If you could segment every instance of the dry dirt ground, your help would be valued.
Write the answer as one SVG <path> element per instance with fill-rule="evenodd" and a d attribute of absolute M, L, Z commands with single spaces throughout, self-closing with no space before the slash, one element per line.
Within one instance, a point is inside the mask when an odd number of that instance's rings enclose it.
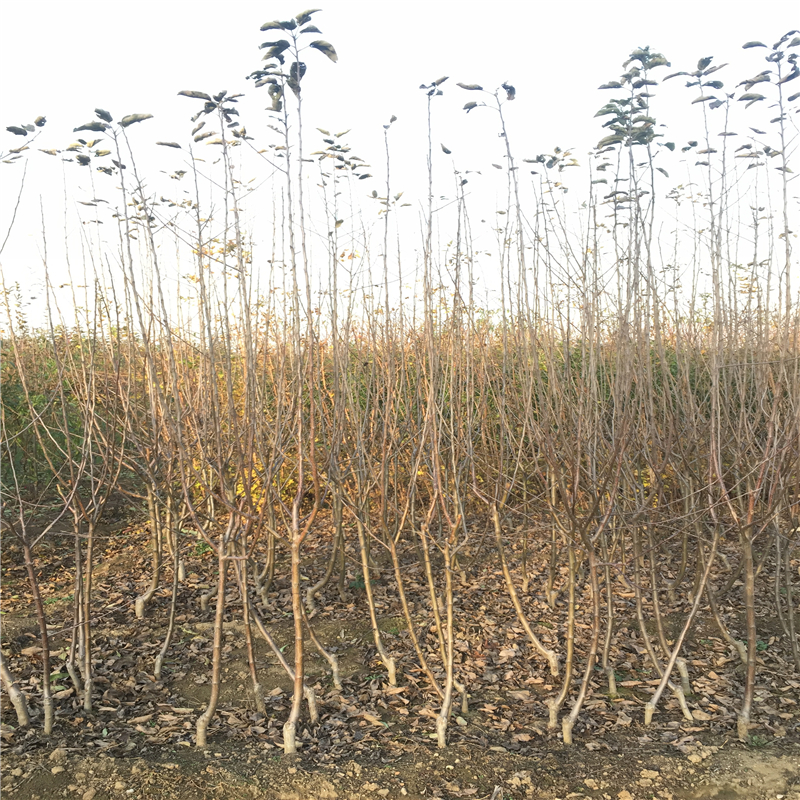
<path fill-rule="evenodd" d="M 344 691 L 334 690 L 324 661 L 309 646 L 307 672 L 319 698 L 322 722 L 314 728 L 302 716 L 298 755 L 287 757 L 280 752 L 281 726 L 289 707 L 290 683 L 264 642 L 256 641 L 256 658 L 267 697 L 267 716 L 257 714 L 251 697 L 244 637 L 235 607 L 226 619 L 222 697 L 205 752 L 193 747 L 194 723 L 207 702 L 212 612 L 197 609 L 209 570 L 198 554 L 183 587 L 177 633 L 161 682 L 152 678 L 152 660 L 163 638 L 170 593 L 163 588 L 143 621 L 134 619 L 131 600 L 146 584 L 146 564 L 137 562 L 145 540 L 130 533 L 123 544 L 111 540 L 96 569 L 94 664 L 99 690 L 94 712 L 85 714 L 61 666 L 69 644 L 71 570 L 62 548 L 42 552 L 42 579 L 53 636 L 53 679 L 58 700 L 55 732 L 44 738 L 36 715 L 33 730 L 20 730 L 6 702 L 2 709 L 2 798 L 107 800 L 129 798 L 183 800 L 210 798 L 288 800 L 473 798 L 483 800 L 800 800 L 800 683 L 788 665 L 785 643 L 771 634 L 768 608 L 758 618 L 763 633 L 755 726 L 747 746 L 735 739 L 735 713 L 741 668 L 714 632 L 701 626 L 691 649 L 695 693 L 690 700 L 696 723 L 686 722 L 668 700 L 648 729 L 640 721 L 652 678 L 645 659 L 635 651 L 635 633 L 621 622 L 614 657 L 620 669 L 621 697 L 604 696 L 599 675 L 570 747 L 546 729 L 541 699 L 553 690 L 543 666 L 529 656 L 491 565 L 476 562 L 462 591 L 464 649 L 460 668 L 472 675 L 469 713 L 454 711 L 448 750 L 438 751 L 432 738 L 435 699 L 426 693 L 424 678 L 402 654 L 408 650 L 407 631 L 387 600 L 380 625 L 393 652 L 400 654 L 401 687 L 390 689 L 375 652 L 356 579 L 351 586 L 352 603 L 341 603 L 332 591 L 315 627 L 319 638 L 340 657 Z M 23 573 L 5 551 L 3 565 L 2 649 L 31 701 L 34 715 L 38 714 L 37 632 Z M 285 612 L 285 586 L 263 610 L 276 641 L 291 661 L 291 620 Z M 541 617 L 539 630 L 545 638 L 554 626 Z"/>
<path fill-rule="evenodd" d="M 240 798 L 247 800 L 377 800 L 381 798 L 468 798 L 576 800 L 800 800 L 800 747 L 784 744 L 750 752 L 738 744 L 726 743 L 698 749 L 699 761 L 667 753 L 660 747 L 647 748 L 621 737 L 608 750 L 594 751 L 552 743 L 522 755 L 498 752 L 461 744 L 442 752 L 423 746 L 387 747 L 361 753 L 359 759 L 321 766 L 301 755 L 286 757 L 262 746 L 216 742 L 203 752 L 188 747 L 136 749 L 123 757 L 77 752 L 69 748 L 44 746 L 20 756 L 8 751 L 3 759 L 2 796 L 35 800 L 54 798 L 200 800 L 204 798 Z"/>

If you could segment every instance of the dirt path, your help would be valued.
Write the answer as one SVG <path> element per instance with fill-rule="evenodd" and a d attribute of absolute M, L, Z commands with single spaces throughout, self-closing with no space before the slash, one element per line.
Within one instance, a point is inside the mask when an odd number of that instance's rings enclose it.
<path fill-rule="evenodd" d="M 48 562 L 43 580 L 51 629 L 52 678 L 58 702 L 55 733 L 47 739 L 41 733 L 39 635 L 19 566 L 4 568 L 2 638 L 4 652 L 30 700 L 35 729 L 18 729 L 11 709 L 2 703 L 2 798 L 102 800 L 201 800 L 214 797 L 259 800 L 321 800 L 467 798 L 490 800 L 800 800 L 800 728 L 797 701 L 799 683 L 788 665 L 786 642 L 769 630 L 774 621 L 762 615 L 756 719 L 747 746 L 735 740 L 735 719 L 742 666 L 705 620 L 699 623 L 688 646 L 692 655 L 692 721 L 686 721 L 670 697 L 647 729 L 642 726 L 642 707 L 650 695 L 653 675 L 638 649 L 633 627 L 620 617 L 613 654 L 620 695 L 611 699 L 595 681 L 570 748 L 545 727 L 544 699 L 555 691 L 542 660 L 527 656 L 512 609 L 504 595 L 489 590 L 499 581 L 490 564 L 476 563 L 474 580 L 460 588 L 463 606 L 474 610 L 460 622 L 463 639 L 460 667 L 471 684 L 469 710 L 455 717 L 448 733 L 450 747 L 440 753 L 432 740 L 432 716 L 437 705 L 415 663 L 403 620 L 387 612 L 378 625 L 401 662 L 403 685 L 389 689 L 377 658 L 357 587 L 351 587 L 352 602 L 342 603 L 333 595 L 315 625 L 319 638 L 339 657 L 344 691 L 333 688 L 326 662 L 310 648 L 306 672 L 320 702 L 321 722 L 314 727 L 302 716 L 298 757 L 283 757 L 281 726 L 288 712 L 291 683 L 266 643 L 257 640 L 255 653 L 268 713 L 257 713 L 250 692 L 247 654 L 241 622 L 234 614 L 224 622 L 223 689 L 207 752 L 193 747 L 196 718 L 208 701 L 212 611 L 200 612 L 198 598 L 210 586 L 200 579 L 202 563 L 193 563 L 181 591 L 177 629 L 161 681 L 151 675 L 154 655 L 164 637 L 170 593 L 162 587 L 143 621 L 133 617 L 131 600 L 147 581 L 131 579 L 144 539 L 131 534 L 96 568 L 94 666 L 97 691 L 95 711 L 86 714 L 62 667 L 70 642 L 72 576 L 59 562 Z M 263 610 L 273 636 L 286 657 L 292 658 L 292 626 L 286 610 L 286 587 L 280 584 Z M 554 634 L 545 607 L 527 598 L 540 611 L 539 630 L 546 642 Z"/>
<path fill-rule="evenodd" d="M 236 743 L 214 744 L 204 753 L 188 747 L 146 749 L 116 759 L 104 753 L 90 754 L 65 747 L 38 747 L 20 755 L 9 749 L 3 759 L 2 796 L 31 800 L 46 800 L 59 797 L 98 800 L 129 798 L 161 800 L 199 800 L 213 797 L 255 800 L 359 800 L 445 798 L 571 800 L 800 800 L 800 745 L 783 743 L 754 750 L 732 743 L 697 748 L 687 755 L 671 753 L 663 746 L 637 746 L 621 738 L 607 750 L 593 751 L 556 744 L 521 755 L 460 745 L 441 752 L 416 745 L 366 751 L 360 760 L 319 765 L 301 756 L 286 758 L 274 749 Z"/>

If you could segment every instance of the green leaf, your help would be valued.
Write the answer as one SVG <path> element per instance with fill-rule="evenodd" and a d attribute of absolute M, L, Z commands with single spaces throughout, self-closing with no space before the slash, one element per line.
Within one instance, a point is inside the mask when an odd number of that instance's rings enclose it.
<path fill-rule="evenodd" d="M 312 15 L 320 11 L 321 9 L 316 8 L 306 10 L 295 16 L 295 18 L 297 25 L 302 26 L 307 24 L 310 20 Z"/>
<path fill-rule="evenodd" d="M 157 141 L 156 145 L 174 148 L 181 149 L 181 145 L 175 142 L 171 142 Z"/>
<path fill-rule="evenodd" d="M 614 103 L 609 103 L 600 109 L 594 116 L 597 117 L 603 116 L 611 114 L 618 114 L 620 110 Z"/>
<path fill-rule="evenodd" d="M 111 123 L 113 119 L 110 113 L 105 110 L 100 108 L 96 108 L 95 111 L 96 115 L 106 122 Z"/>
<path fill-rule="evenodd" d="M 742 49 L 749 49 L 759 47 L 766 47 L 766 45 L 759 41 L 749 41 L 743 45 Z"/>
<path fill-rule="evenodd" d="M 464 110 L 468 113 L 473 109 L 477 107 L 478 103 L 474 101 L 472 101 L 467 103 L 463 106 L 463 110 Z"/>
<path fill-rule="evenodd" d="M 483 86 L 476 84 L 465 84 L 460 82 L 456 85 L 464 90 L 473 91 L 483 91 Z"/>
<path fill-rule="evenodd" d="M 610 81 L 609 83 L 603 84 L 598 87 L 599 90 L 610 89 L 617 89 L 622 88 L 622 84 L 618 81 Z"/>
<path fill-rule="evenodd" d="M 692 104 L 702 103 L 707 101 L 717 99 L 712 95 L 703 95 L 692 101 Z"/>
<path fill-rule="evenodd" d="M 697 70 L 701 72 L 709 67 L 714 57 L 703 57 L 698 61 L 697 66 Z"/>
<path fill-rule="evenodd" d="M 73 132 L 84 131 L 103 132 L 107 129 L 108 125 L 104 122 L 92 121 L 80 126 L 73 129 Z"/>
<path fill-rule="evenodd" d="M 438 79 L 432 83 L 432 86 L 437 86 L 437 87 L 446 81 L 447 81 L 449 76 L 443 76 Z"/>
<path fill-rule="evenodd" d="M 441 144 L 441 148 L 444 153 L 448 155 L 452 153 L 453 152 L 449 149 L 443 144 Z"/>
<path fill-rule="evenodd" d="M 27 136 L 28 132 L 24 128 L 16 126 L 7 126 L 6 130 L 16 135 Z"/>
<path fill-rule="evenodd" d="M 277 40 L 279 41 L 265 42 L 260 45 L 259 49 L 269 48 L 268 52 L 264 55 L 263 60 L 268 60 L 272 58 L 279 58 L 283 64 L 283 60 L 280 58 L 281 54 L 291 46 L 290 42 L 286 40 Z"/>
<path fill-rule="evenodd" d="M 724 85 L 723 82 L 716 80 L 703 83 L 702 86 L 709 87 L 713 89 L 718 90 L 722 89 Z"/>
<path fill-rule="evenodd" d="M 34 125 L 37 127 L 43 127 L 46 123 L 46 117 L 44 116 L 38 116 L 34 121 Z"/>
<path fill-rule="evenodd" d="M 261 31 L 274 30 L 284 30 L 280 21 L 272 21 L 266 23 L 262 25 L 260 29 Z"/>
<path fill-rule="evenodd" d="M 331 44 L 323 40 L 315 40 L 317 41 L 311 42 L 309 46 L 319 51 L 328 57 L 334 63 L 338 61 L 338 56 L 335 50 Z"/>
<path fill-rule="evenodd" d="M 747 92 L 739 97 L 737 101 L 743 101 L 756 102 L 765 99 L 764 95 L 756 93 Z"/>
<path fill-rule="evenodd" d="M 666 147 L 671 151 L 675 151 L 675 143 L 673 142 L 668 142 L 664 143 L 665 148 Z"/>
<path fill-rule="evenodd" d="M 660 167 L 656 167 L 656 171 L 657 170 L 662 173 L 665 177 L 669 178 L 669 174 L 668 173 L 664 168 Z"/>
<path fill-rule="evenodd" d="M 143 121 L 154 117 L 152 114 L 132 114 L 124 117 L 120 121 L 120 126 L 124 128 L 132 124 Z"/>
<path fill-rule="evenodd" d="M 211 102 L 212 98 L 209 94 L 203 92 L 191 90 L 183 90 L 178 92 L 178 96 L 184 96 L 195 99 L 201 99 L 206 101 Z"/>
<path fill-rule="evenodd" d="M 771 70 L 765 70 L 752 78 L 742 81 L 739 85 L 745 85 L 745 90 L 750 91 L 754 85 L 763 82 L 769 82 L 770 80 Z"/>
<path fill-rule="evenodd" d="M 323 32 L 314 25 L 309 25 L 300 31 L 301 34 L 312 33 L 316 33 L 320 34 Z"/>
<path fill-rule="evenodd" d="M 625 139 L 621 134 L 613 134 L 604 138 L 597 144 L 596 149 L 602 149 L 608 146 L 620 143 Z"/>

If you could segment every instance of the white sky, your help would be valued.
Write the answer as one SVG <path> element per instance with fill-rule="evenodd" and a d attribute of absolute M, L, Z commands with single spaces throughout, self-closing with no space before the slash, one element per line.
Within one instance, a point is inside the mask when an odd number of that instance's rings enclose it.
<path fill-rule="evenodd" d="M 762 51 L 741 51 L 743 42 L 758 38 L 770 45 L 800 23 L 797 3 L 786 0 L 747 2 L 622 0 L 544 2 L 408 0 L 403 2 L 328 0 L 313 20 L 339 53 L 338 65 L 312 51 L 303 85 L 307 128 L 352 129 L 347 142 L 374 167 L 370 170 L 382 183 L 382 126 L 393 113 L 399 119 L 393 128 L 394 188 L 416 201 L 424 195 L 425 161 L 424 95 L 417 87 L 449 74 L 443 97 L 436 99 L 433 137 L 436 169 L 450 186 L 453 162 L 438 149 L 441 141 L 451 149 L 458 169 L 486 170 L 501 157 L 495 119 L 486 112 L 466 115 L 459 109 L 476 96 L 456 88 L 455 82 L 479 83 L 492 90 L 505 80 L 517 86 L 517 101 L 507 106 L 510 140 L 518 158 L 531 157 L 556 147 L 573 148 L 579 159 L 605 134 L 593 113 L 611 98 L 596 87 L 618 77 L 629 51 L 646 44 L 672 61 L 672 71 L 693 70 L 700 56 L 731 64 L 717 75 L 731 92 L 736 82 L 765 68 Z M 297 14 L 307 6 L 282 2 L 179 0 L 98 0 L 92 3 L 4 0 L 0 5 L 0 153 L 23 142 L 4 130 L 46 114 L 48 122 L 36 146 L 63 148 L 76 137 L 71 128 L 93 119 L 95 106 L 108 109 L 117 118 L 133 112 L 153 113 L 154 119 L 129 128 L 143 142 L 160 140 L 189 141 L 190 117 L 198 103 L 175 95 L 180 90 L 245 92 L 254 105 L 243 106 L 243 118 L 251 136 L 265 123 L 266 89 L 255 90 L 245 76 L 260 65 L 258 45 L 276 32 L 259 32 L 261 23 Z M 7 279 L 36 274 L 39 196 L 64 213 L 60 169 L 38 173 L 34 163 L 50 159 L 34 151 L 20 217 L 0 262 Z M 680 144 L 681 123 L 693 131 L 688 91 L 678 78 L 658 90 L 663 109 L 680 108 L 663 116 Z M 0 165 L 0 239 L 5 237 L 19 186 L 22 165 Z M 310 150 L 319 144 L 309 135 Z"/>

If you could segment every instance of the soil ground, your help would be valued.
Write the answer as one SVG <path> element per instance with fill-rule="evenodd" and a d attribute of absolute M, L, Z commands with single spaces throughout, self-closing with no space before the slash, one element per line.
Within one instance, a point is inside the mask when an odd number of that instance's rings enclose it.
<path fill-rule="evenodd" d="M 280 727 L 288 711 L 291 683 L 264 642 L 256 641 L 256 658 L 267 701 L 267 716 L 257 714 L 251 695 L 245 641 L 238 612 L 226 617 L 222 697 L 206 751 L 193 747 L 194 722 L 207 701 L 213 600 L 208 612 L 199 612 L 199 596 L 208 589 L 209 558 L 198 550 L 182 589 L 178 630 L 162 681 L 150 675 L 165 629 L 170 592 L 162 588 L 142 621 L 132 615 L 133 597 L 146 586 L 147 564 L 138 562 L 147 542 L 143 532 L 126 531 L 124 539 L 112 534 L 96 568 L 95 668 L 99 695 L 93 713 L 85 714 L 62 668 L 69 641 L 71 576 L 68 547 L 57 544 L 40 552 L 41 580 L 52 630 L 54 682 L 58 700 L 55 732 L 48 738 L 41 735 L 37 694 L 37 631 L 23 572 L 5 550 L 3 574 L 3 651 L 31 702 L 35 727 L 20 730 L 7 703 L 2 708 L 2 797 L 38 800 L 54 798 L 199 800 L 206 798 L 293 800 L 472 798 L 484 800 L 800 800 L 800 727 L 797 716 L 800 683 L 787 665 L 787 651 L 765 609 L 758 620 L 764 646 L 760 658 L 756 721 L 748 745 L 735 740 L 736 694 L 741 668 L 702 620 L 690 645 L 696 694 L 690 700 L 697 723 L 686 722 L 669 699 L 648 728 L 643 727 L 640 713 L 653 677 L 635 651 L 635 637 L 621 621 L 615 661 L 620 667 L 620 698 L 604 696 L 599 675 L 570 747 L 546 727 L 541 697 L 553 691 L 542 665 L 528 655 L 502 590 L 491 598 L 485 594 L 498 584 L 490 561 L 469 566 L 462 591 L 464 651 L 460 669 L 473 675 L 469 713 L 454 711 L 447 750 L 438 750 L 433 739 L 435 702 L 412 658 L 400 657 L 401 687 L 387 687 L 354 575 L 351 604 L 340 602 L 332 588 L 314 628 L 322 642 L 339 655 L 344 691 L 334 690 L 325 663 L 309 643 L 307 673 L 319 699 L 323 722 L 312 727 L 304 713 L 298 734 L 300 750 L 296 756 L 282 755 Z M 274 639 L 291 662 L 291 619 L 286 613 L 286 588 L 279 581 L 265 612 Z M 381 598 L 383 584 L 378 580 L 375 594 L 386 613 L 379 622 L 393 653 L 409 651 L 405 624 Z M 308 562 L 305 570 L 312 581 L 321 567 Z M 538 630 L 544 638 L 553 625 L 542 619 Z"/>
<path fill-rule="evenodd" d="M 199 800 L 216 797 L 249 800 L 376 800 L 380 798 L 471 798 L 568 800 L 800 800 L 800 746 L 783 743 L 748 752 L 739 743 L 722 743 L 698 750 L 703 759 L 695 763 L 660 746 L 643 746 L 628 735 L 621 735 L 600 752 L 553 743 L 529 750 L 525 755 L 498 752 L 467 744 L 458 744 L 443 752 L 415 743 L 404 743 L 401 749 L 389 746 L 359 753 L 359 758 L 321 765 L 301 755 L 285 757 L 273 748 L 215 741 L 207 751 L 185 748 L 138 747 L 123 758 L 43 744 L 19 757 L 8 751 L 3 760 L 3 796 L 41 800 L 59 797 L 98 800 L 129 798 L 161 800 Z"/>

